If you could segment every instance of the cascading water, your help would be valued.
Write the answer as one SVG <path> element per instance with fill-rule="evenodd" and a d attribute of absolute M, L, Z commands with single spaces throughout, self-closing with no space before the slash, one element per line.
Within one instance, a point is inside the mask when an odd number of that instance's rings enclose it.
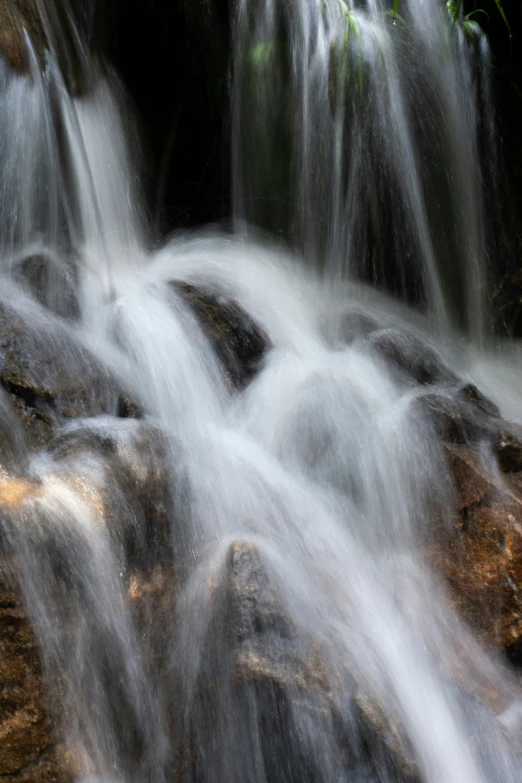
<path fill-rule="evenodd" d="M 47 447 L 31 457 L 7 400 L 1 407 L 6 444 L 2 469 L 3 546 L 16 555 L 26 602 L 37 630 L 48 678 L 57 678 L 57 731 L 80 762 L 78 776 L 101 781 L 215 781 L 426 781 L 430 783 L 522 782 L 516 746 L 522 711 L 522 688 L 514 675 L 485 651 L 456 616 L 442 585 L 422 554 L 441 520 L 451 520 L 456 498 L 442 447 L 420 402 L 427 391 L 451 397 L 473 376 L 511 418 L 521 418 L 516 377 L 498 381 L 502 358 L 488 361 L 470 344 L 451 338 L 450 325 L 458 306 L 473 336 L 483 332 L 482 285 L 485 259 L 475 79 L 485 97 L 487 80 L 437 2 L 406 1 L 397 25 L 376 0 L 357 8 L 340 3 L 241 2 L 238 9 L 235 65 L 236 197 L 238 221 L 256 218 L 256 195 L 280 212 L 309 269 L 281 248 L 236 236 L 206 234 L 174 240 L 151 253 L 134 183 L 113 79 L 88 67 L 89 87 L 82 97 L 71 98 L 51 55 L 42 70 L 33 56 L 29 75 L 15 75 L 2 65 L 2 308 L 23 321 L 36 354 L 54 345 L 59 368 L 94 393 L 107 381 L 104 415 L 66 423 Z M 265 348 L 250 382 L 232 391 L 222 365 L 186 296 L 191 290 L 209 291 L 217 302 L 233 302 L 262 332 Z M 347 271 L 385 283 L 387 250 L 400 285 L 428 303 L 427 317 L 346 276 Z M 110 391 L 113 377 L 146 413 L 142 420 L 115 418 L 119 400 Z M 285 188 L 279 203 L 265 189 L 275 155 L 289 153 L 290 168 L 267 184 Z M 369 710 L 391 738 L 392 754 L 361 727 Z M 25 271 L 36 261 L 45 272 L 37 302 Z M 386 361 L 389 339 L 408 360 L 404 373 Z M 271 98 L 276 61 L 290 76 Z M 501 709 L 476 696 L 478 682 L 484 694 L 495 694 Z M 494 459 L 485 441 L 481 453 L 486 465 Z M 290 100 L 281 115 L 278 90 Z M 16 478 L 16 500 L 5 490 Z M 48 376 L 30 365 L 36 382 Z M 281 136 L 292 129 L 291 150 Z"/>
<path fill-rule="evenodd" d="M 235 203 L 238 216 L 288 234 L 313 265 L 322 264 L 333 281 L 350 273 L 395 289 L 401 295 L 424 300 L 440 323 L 457 322 L 479 335 L 483 327 L 483 285 L 485 269 L 485 218 L 480 164 L 478 111 L 485 116 L 484 131 L 491 134 L 491 108 L 488 77 L 489 56 L 486 38 L 469 22 L 466 33 L 453 29 L 440 3 L 427 0 L 401 3 L 395 20 L 387 2 L 290 2 L 240 0 L 238 13 L 236 47 L 235 153 L 236 157 Z M 494 167 L 494 144 L 488 136 L 486 160 Z"/>

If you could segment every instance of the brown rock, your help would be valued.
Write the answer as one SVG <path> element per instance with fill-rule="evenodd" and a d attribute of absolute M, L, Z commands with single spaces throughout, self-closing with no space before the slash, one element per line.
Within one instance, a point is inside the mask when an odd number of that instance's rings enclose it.
<path fill-rule="evenodd" d="M 37 780 L 60 783 L 71 779 L 63 773 L 51 737 L 52 726 L 48 713 L 42 680 L 41 668 L 35 638 L 19 591 L 13 579 L 13 570 L 17 564 L 4 558 L 0 563 L 0 781 L 5 777 L 16 783 L 29 783 Z"/>
<path fill-rule="evenodd" d="M 447 445 L 448 461 L 454 477 L 457 491 L 457 515 L 430 551 L 430 557 L 447 579 L 455 605 L 469 622 L 477 629 L 484 640 L 503 650 L 522 638 L 522 494 L 515 481 L 500 483 L 497 475 L 490 472 L 477 452 L 463 446 Z"/>
<path fill-rule="evenodd" d="M 23 71 L 28 67 L 28 55 L 25 40 L 24 29 L 35 46 L 43 41 L 43 32 L 38 13 L 36 2 L 32 0 L 0 0 L 0 52 L 16 70 Z"/>

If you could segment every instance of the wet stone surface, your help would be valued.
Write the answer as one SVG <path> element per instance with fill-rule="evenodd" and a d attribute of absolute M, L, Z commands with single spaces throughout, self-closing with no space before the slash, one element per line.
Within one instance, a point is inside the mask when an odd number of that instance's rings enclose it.
<path fill-rule="evenodd" d="M 44 690 L 39 654 L 33 630 L 13 575 L 17 562 L 0 557 L 0 779 L 25 783 L 40 781 L 47 783 L 61 783 L 72 779 L 63 769 L 63 759 L 53 744 L 52 735 L 52 726 Z"/>
<path fill-rule="evenodd" d="M 455 519 L 439 535 L 430 552 L 430 558 L 447 580 L 455 606 L 480 634 L 484 641 L 498 649 L 505 649 L 519 643 L 522 635 L 522 476 L 512 474 L 502 487 L 497 474 L 486 467 L 479 453 L 467 447 L 449 444 L 446 446 L 448 463 L 455 480 L 457 494 Z"/>
<path fill-rule="evenodd" d="M 3 300 L 0 304 L 0 383 L 9 395 L 23 426 L 29 446 L 33 451 L 46 444 L 60 425 L 68 419 L 116 412 L 121 391 L 113 377 L 91 353 L 57 320 L 32 310 L 30 306 L 27 313 L 15 309 Z"/>
<path fill-rule="evenodd" d="M 185 283 L 172 283 L 175 289 L 192 309 L 218 357 L 233 389 L 243 389 L 259 369 L 263 358 L 270 346 L 268 338 L 264 332 L 236 302 L 216 292 L 204 290 Z"/>

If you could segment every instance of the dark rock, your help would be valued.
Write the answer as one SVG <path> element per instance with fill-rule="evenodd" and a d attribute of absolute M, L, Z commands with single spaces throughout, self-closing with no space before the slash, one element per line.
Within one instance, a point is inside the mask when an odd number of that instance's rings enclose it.
<path fill-rule="evenodd" d="M 497 405 L 490 400 L 474 385 L 470 383 L 459 388 L 457 394 L 457 399 L 466 402 L 471 403 L 473 408 L 489 416 L 496 418 L 500 417 L 500 411 Z"/>
<path fill-rule="evenodd" d="M 79 304 L 76 293 L 76 283 L 74 269 L 49 257 L 41 255 L 35 255 L 23 259 L 15 264 L 12 275 L 33 297 L 37 301 L 56 315 L 66 319 L 78 319 L 80 312 Z"/>
<path fill-rule="evenodd" d="M 142 418 L 144 414 L 142 409 L 131 398 L 124 394 L 119 395 L 117 407 L 117 415 L 121 418 L 134 418 L 138 419 Z"/>
<path fill-rule="evenodd" d="M 29 446 L 34 450 L 40 448 L 67 419 L 116 412 L 121 391 L 118 383 L 98 359 L 83 346 L 65 324 L 38 309 L 17 310 L 4 300 L 0 302 L 0 383 L 8 393 L 23 425 Z"/>
<path fill-rule="evenodd" d="M 389 328 L 373 332 L 368 336 L 368 341 L 373 351 L 383 358 L 390 366 L 404 376 L 422 385 L 444 384 L 457 386 L 459 382 L 458 376 L 445 366 L 441 358 L 437 352 L 414 335 L 394 329 Z"/>
<path fill-rule="evenodd" d="M 490 420 L 480 415 L 469 406 L 455 398 L 455 396 L 431 393 L 416 398 L 413 404 L 433 425 L 440 439 L 445 442 L 463 444 L 471 442 L 475 443 L 484 437 L 491 438 L 493 430 Z"/>
<path fill-rule="evenodd" d="M 426 417 L 431 421 L 438 435 L 443 442 L 461 445 L 466 445 L 476 448 L 486 444 L 496 457 L 500 468 L 504 473 L 517 473 L 522 471 L 522 426 L 502 420 L 497 406 L 485 397 L 473 385 L 466 385 L 455 393 L 441 394 L 432 393 L 417 397 L 413 404 Z"/>
<path fill-rule="evenodd" d="M 365 337 L 371 333 L 379 330 L 381 326 L 376 320 L 365 313 L 355 309 L 352 309 L 342 314 L 339 330 L 341 338 L 344 342 L 349 343 L 360 337 Z"/>
<path fill-rule="evenodd" d="M 477 444 L 481 442 L 488 442 L 493 446 L 496 442 L 501 424 L 501 420 L 495 414 L 491 415 L 488 411 L 499 411 L 492 403 L 490 407 L 477 401 L 467 399 L 468 392 L 461 389 L 444 394 L 430 393 L 417 397 L 413 403 L 432 423 L 440 439 L 447 443 L 466 444 Z"/>
<path fill-rule="evenodd" d="M 260 636 L 273 631 L 277 637 L 291 638 L 293 635 L 284 612 L 273 591 L 266 570 L 256 547 L 243 541 L 235 541 L 230 547 L 227 566 L 228 580 L 227 604 L 228 608 L 228 624 L 232 635 L 239 644 L 252 639 L 258 641 Z"/>
<path fill-rule="evenodd" d="M 354 697 L 354 703 L 359 711 L 358 722 L 363 729 L 364 742 L 368 746 L 369 752 L 377 769 L 388 767 L 394 779 L 409 781 L 419 781 L 419 770 L 411 745 L 398 716 L 390 717 L 383 712 L 376 701 L 371 698 L 363 689 L 359 689 Z"/>
<path fill-rule="evenodd" d="M 263 358 L 270 346 L 267 335 L 255 324 L 247 313 L 234 301 L 214 291 L 205 291 L 187 283 L 176 282 L 172 284 L 175 290 L 192 309 L 205 334 L 215 351 L 234 389 L 242 389 L 250 381 L 257 371 Z"/>
<path fill-rule="evenodd" d="M 227 628 L 234 641 L 234 661 L 236 682 L 250 698 L 255 699 L 263 724 L 262 739 L 265 762 L 271 771 L 270 780 L 311 781 L 322 779 L 326 764 L 335 763 L 331 770 L 332 780 L 349 770 L 350 780 L 367 780 L 387 769 L 394 779 L 417 780 L 418 770 L 408 741 L 398 719 L 391 719 L 382 712 L 370 693 L 356 686 L 351 673 L 347 673 L 345 682 L 338 684 L 349 707 L 344 718 L 338 708 L 339 693 L 332 693 L 331 682 L 338 679 L 329 675 L 325 657 L 304 633 L 293 626 L 277 597 L 277 587 L 271 580 L 256 546 L 243 541 L 235 541 L 229 550 L 227 576 Z M 314 727 L 314 736 L 320 736 L 327 747 L 314 747 L 312 736 L 305 735 L 308 724 Z M 320 773 L 315 764 L 323 765 Z M 284 767 L 288 776 L 280 774 Z"/>
<path fill-rule="evenodd" d="M 498 431 L 495 448 L 501 470 L 507 473 L 514 473 L 522 471 L 522 426 L 514 424 L 505 423 Z"/>
<path fill-rule="evenodd" d="M 12 404 L 8 394 L 0 387 L 0 467 L 17 472 L 21 471 L 25 466 L 27 455 L 27 448 L 24 434 L 23 427 Z"/>

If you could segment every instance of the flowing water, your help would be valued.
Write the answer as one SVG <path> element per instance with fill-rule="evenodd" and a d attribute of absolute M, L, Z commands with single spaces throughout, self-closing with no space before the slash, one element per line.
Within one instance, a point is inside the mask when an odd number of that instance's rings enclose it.
<path fill-rule="evenodd" d="M 392 20 L 378 3 L 239 1 L 235 28 L 234 149 L 236 235 L 201 233 L 152 247 L 128 150 L 129 119 L 120 112 L 121 89 L 112 75 L 84 61 L 90 89 L 72 99 L 51 53 L 44 66 L 31 54 L 29 75 L 17 75 L 1 64 L 1 306 L 15 312 L 27 325 L 42 356 L 50 344 L 81 384 L 94 386 L 93 356 L 146 412 L 142 421 L 104 415 L 67 424 L 48 448 L 30 456 L 7 401 L 1 401 L 6 471 L 25 475 L 26 499 L 3 516 L 4 538 L 18 559 L 24 596 L 36 627 L 48 675 L 60 681 L 55 705 L 64 742 L 79 761 L 77 779 L 110 782 L 389 781 L 413 779 L 389 754 L 369 754 L 355 696 L 365 693 L 385 722 L 400 726 L 401 743 L 420 779 L 429 783 L 522 782 L 522 766 L 514 751 L 522 707 L 518 679 L 479 645 L 451 608 L 445 590 L 420 554 L 436 520 L 451 519 L 455 495 L 441 445 L 416 400 L 427 388 L 406 380 L 379 353 L 375 335 L 404 336 L 443 357 L 428 386 L 447 395 L 471 379 L 500 406 L 504 416 L 520 421 L 520 355 L 515 343 L 486 352 L 487 321 L 482 300 L 487 252 L 479 135 L 492 133 L 489 114 L 478 132 L 479 106 L 489 106 L 486 40 L 467 41 L 437 2 L 418 0 L 400 3 L 403 19 Z M 263 638 L 278 660 L 260 666 L 292 669 L 296 648 L 313 650 L 325 696 L 322 710 L 294 683 L 284 704 L 273 690 L 239 684 L 228 614 L 231 547 L 265 574 L 274 593 Z M 270 347 L 251 383 L 233 392 L 207 336 L 181 292 L 180 283 L 195 286 L 237 303 L 264 332 Z M 449 674 L 458 659 L 486 691 L 502 695 L 503 708 L 492 711 Z M 158 552 L 148 545 L 147 497 L 161 505 L 167 532 Z M 37 257 L 47 272 L 37 302 L 19 276 L 27 261 Z M 252 223 L 274 228 L 274 220 L 296 251 L 250 236 Z M 154 584 L 166 578 L 162 599 L 155 599 Z M 142 598 L 140 623 L 130 604 Z"/>

